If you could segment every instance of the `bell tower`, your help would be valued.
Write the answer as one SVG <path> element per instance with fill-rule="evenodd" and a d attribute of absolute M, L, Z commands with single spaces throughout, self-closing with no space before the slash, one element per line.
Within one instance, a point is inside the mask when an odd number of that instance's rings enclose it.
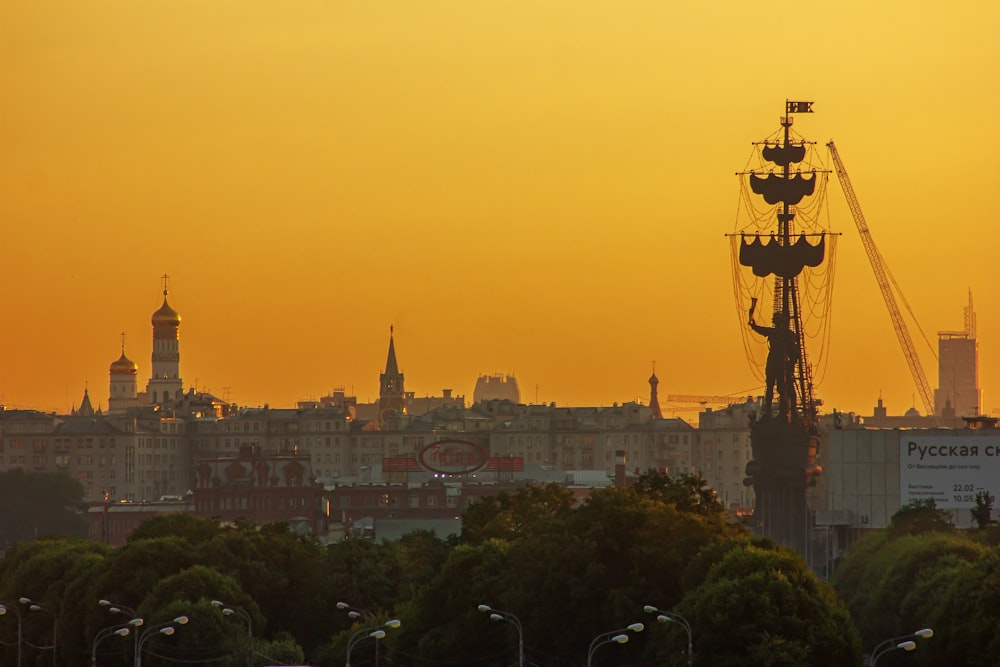
<path fill-rule="evenodd" d="M 161 405 L 178 400 L 182 397 L 183 384 L 179 374 L 179 328 L 182 317 L 169 306 L 167 299 L 168 292 L 167 285 L 168 275 L 164 274 L 162 278 L 163 282 L 163 304 L 152 316 L 151 321 L 153 331 L 152 374 L 146 389 L 149 403 L 155 405 Z"/>
<path fill-rule="evenodd" d="M 128 408 L 137 406 L 137 364 L 126 357 L 124 350 L 125 332 L 121 336 L 121 357 L 110 364 L 109 371 L 110 381 L 109 414 L 124 414 Z"/>

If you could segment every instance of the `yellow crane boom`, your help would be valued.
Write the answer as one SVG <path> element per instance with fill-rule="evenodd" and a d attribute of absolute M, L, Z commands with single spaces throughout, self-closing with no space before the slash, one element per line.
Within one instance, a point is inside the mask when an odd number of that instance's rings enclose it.
<path fill-rule="evenodd" d="M 671 394 L 666 397 L 667 402 L 684 402 L 704 404 L 715 404 L 730 405 L 745 403 L 748 397 L 719 396 L 715 395 L 693 395 Z"/>
<path fill-rule="evenodd" d="M 845 167 L 833 141 L 827 144 L 833 159 L 837 175 L 860 235 L 890 316 L 897 337 L 927 415 L 934 415 L 933 395 L 905 322 L 896 301 L 886 266 L 873 240 Z"/>

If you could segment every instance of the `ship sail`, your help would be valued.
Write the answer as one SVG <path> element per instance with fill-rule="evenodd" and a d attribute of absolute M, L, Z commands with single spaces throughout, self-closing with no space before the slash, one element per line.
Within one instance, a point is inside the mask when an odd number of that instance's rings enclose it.
<path fill-rule="evenodd" d="M 811 244 L 804 233 L 800 233 L 799 237 L 789 245 L 783 245 L 773 233 L 767 242 L 762 241 L 760 235 L 755 235 L 749 242 L 745 235 L 741 235 L 741 243 L 739 251 L 739 263 L 743 266 L 750 267 L 755 276 L 766 277 L 772 274 L 784 278 L 791 278 L 799 275 L 805 267 L 818 267 L 824 259 L 826 234 L 821 234 L 817 243 Z"/>

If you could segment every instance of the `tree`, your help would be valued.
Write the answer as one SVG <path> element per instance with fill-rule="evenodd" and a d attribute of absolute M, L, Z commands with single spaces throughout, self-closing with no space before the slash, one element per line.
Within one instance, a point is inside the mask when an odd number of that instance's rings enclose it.
<path fill-rule="evenodd" d="M 133 543 L 141 540 L 165 537 L 178 537 L 183 538 L 193 545 L 199 544 L 214 537 L 224 530 L 217 521 L 200 518 L 192 514 L 181 512 L 151 517 L 142 523 L 130 533 L 127 539 L 127 543 Z"/>
<path fill-rule="evenodd" d="M 945 510 L 937 509 L 935 500 L 931 498 L 913 501 L 902 507 L 891 518 L 889 530 L 890 536 L 897 537 L 908 535 L 914 535 L 929 532 L 952 532 L 954 528 L 950 514 Z"/>
<path fill-rule="evenodd" d="M 976 506 L 971 511 L 972 517 L 980 530 L 984 529 L 996 523 L 992 518 L 992 513 L 995 497 L 988 491 L 983 490 L 977 493 L 975 497 Z"/>
<path fill-rule="evenodd" d="M 395 644 L 391 649 L 394 662 L 404 664 L 421 664 L 418 660 L 426 660 L 431 663 L 474 664 L 484 655 L 504 655 L 503 635 L 497 635 L 488 618 L 477 610 L 478 604 L 487 604 L 500 608 L 510 567 L 508 557 L 509 543 L 493 539 L 474 545 L 459 545 L 454 548 L 435 579 L 418 591 L 411 604 L 401 605 L 398 616 L 402 621 L 401 629 L 393 632 Z"/>
<path fill-rule="evenodd" d="M 471 504 L 463 514 L 460 541 L 467 544 L 478 544 L 493 538 L 509 540 L 519 537 L 527 526 L 544 517 L 557 516 L 568 512 L 573 504 L 573 495 L 565 486 L 554 482 L 541 485 L 529 485 L 511 493 L 504 492 L 482 498 Z"/>
<path fill-rule="evenodd" d="M 1000 653 L 1000 618 L 996 611 L 1000 606 L 1000 550 L 994 548 L 985 553 L 978 561 L 955 571 L 949 586 L 938 598 L 939 603 L 934 614 L 929 620 L 929 624 L 935 631 L 935 637 L 926 644 L 926 659 L 921 662 L 926 665 L 975 666 L 997 666 Z"/>
<path fill-rule="evenodd" d="M 704 582 L 686 596 L 676 609 L 698 630 L 694 635 L 696 663 L 699 656 L 710 657 L 712 664 L 724 667 L 745 665 L 747 654 L 770 665 L 841 667 L 861 664 L 861 644 L 848 613 L 830 586 L 821 581 L 810 571 L 801 557 L 787 549 L 773 545 L 768 549 L 745 543 L 726 554 L 710 571 Z"/>
<path fill-rule="evenodd" d="M 634 492 L 648 496 L 676 506 L 679 511 L 696 513 L 706 515 L 720 515 L 726 513 L 725 505 L 719 501 L 715 491 L 699 473 L 685 473 L 674 479 L 660 471 L 651 469 L 640 475 L 631 488 Z"/>
<path fill-rule="evenodd" d="M 86 505 L 83 501 L 84 489 L 79 481 L 61 473 L 27 473 L 20 469 L 0 473 L 0 553 L 15 543 L 50 536 L 76 536 L 83 537 L 87 536 Z"/>

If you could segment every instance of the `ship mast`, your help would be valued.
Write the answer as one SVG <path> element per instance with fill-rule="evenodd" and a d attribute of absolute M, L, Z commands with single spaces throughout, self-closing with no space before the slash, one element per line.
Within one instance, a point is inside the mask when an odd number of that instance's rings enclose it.
<path fill-rule="evenodd" d="M 794 375 L 795 393 L 800 399 L 803 425 L 807 430 L 814 426 L 817 418 L 810 364 L 807 358 L 801 311 L 799 305 L 798 274 L 787 277 L 778 276 L 775 282 L 775 310 L 784 314 L 792 329 L 798 344 L 799 352 Z M 782 211 L 778 215 L 778 235 L 781 245 L 788 247 L 792 246 L 793 233 L 794 209 L 787 199 L 782 199 Z M 800 108 L 786 101 L 786 114 L 780 119 L 783 130 L 783 150 L 792 147 L 791 128 L 793 121 L 791 110 Z M 783 181 L 788 182 L 791 176 L 791 161 L 784 160 L 782 166 Z M 811 113 L 811 103 L 804 109 Z M 795 413 L 794 404 L 789 411 Z"/>

